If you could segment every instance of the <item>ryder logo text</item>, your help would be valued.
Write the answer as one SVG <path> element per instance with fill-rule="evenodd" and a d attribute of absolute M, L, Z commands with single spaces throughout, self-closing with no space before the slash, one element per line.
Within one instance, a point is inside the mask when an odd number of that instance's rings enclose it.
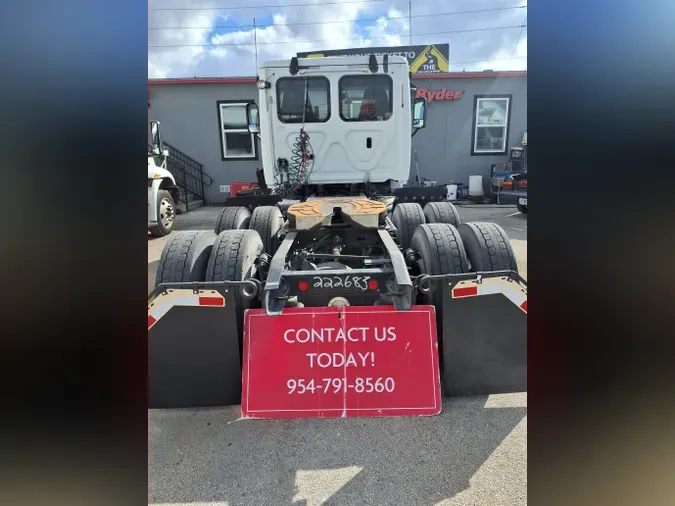
<path fill-rule="evenodd" d="M 457 90 L 446 90 L 444 87 L 440 90 L 429 90 L 425 88 L 418 88 L 416 94 L 416 98 L 426 98 L 429 103 L 434 101 L 445 100 L 456 100 L 462 97 L 463 91 Z"/>

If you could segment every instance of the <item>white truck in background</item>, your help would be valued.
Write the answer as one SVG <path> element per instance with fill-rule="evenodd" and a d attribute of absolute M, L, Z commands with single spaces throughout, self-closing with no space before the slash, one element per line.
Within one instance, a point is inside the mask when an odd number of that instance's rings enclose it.
<path fill-rule="evenodd" d="M 153 120 L 150 124 L 151 134 L 151 149 L 148 155 L 148 229 L 151 235 L 157 237 L 165 236 L 171 233 L 175 227 L 176 203 L 179 198 L 179 191 L 174 176 L 166 169 L 169 150 L 165 149 L 162 141 L 159 122 Z"/>

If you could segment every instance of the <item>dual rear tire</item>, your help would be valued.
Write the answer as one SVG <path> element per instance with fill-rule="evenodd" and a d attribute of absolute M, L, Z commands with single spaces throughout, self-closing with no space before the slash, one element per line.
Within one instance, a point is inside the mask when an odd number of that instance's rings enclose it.
<path fill-rule="evenodd" d="M 460 224 L 458 228 L 448 223 L 437 223 L 425 224 L 418 226 L 412 239 L 411 244 L 412 249 L 419 254 L 418 266 L 420 273 L 433 275 L 440 274 L 455 274 L 473 272 L 508 270 L 518 271 L 515 253 L 505 232 L 499 225 L 492 223 L 478 222 Z"/>
<path fill-rule="evenodd" d="M 455 206 L 449 202 L 430 202 L 423 209 L 418 203 L 404 203 L 396 206 L 392 215 L 392 221 L 395 227 L 398 241 L 403 250 L 410 248 L 418 254 L 418 267 L 422 274 L 441 274 L 504 270 L 513 270 L 517 272 L 517 265 L 514 252 L 505 231 L 497 224 L 484 222 L 462 223 Z"/>
<path fill-rule="evenodd" d="M 163 283 L 225 281 L 240 281 L 255 273 L 254 261 L 262 253 L 263 247 L 262 241 L 258 233 L 252 230 L 225 230 L 217 235 L 211 231 L 185 231 L 177 232 L 165 247 L 159 260 L 156 281 L 156 285 Z"/>
<path fill-rule="evenodd" d="M 261 206 L 255 208 L 252 214 L 246 207 L 224 207 L 218 218 L 215 229 L 216 235 L 226 230 L 238 230 L 249 229 L 258 232 L 263 244 L 263 251 L 269 254 L 273 254 L 278 246 L 276 235 L 283 225 L 283 216 L 280 209 L 276 206 Z"/>
<path fill-rule="evenodd" d="M 460 223 L 459 215 L 455 206 L 449 202 L 429 202 L 423 209 L 421 205 L 417 203 L 403 203 L 396 205 L 392 214 L 392 222 L 398 231 L 396 232 L 398 241 L 404 250 L 411 247 L 413 235 L 420 225 L 427 224 L 447 223 L 457 227 Z"/>
<path fill-rule="evenodd" d="M 183 231 L 175 233 L 164 249 L 160 258 L 156 278 L 156 284 L 181 282 L 240 281 L 255 274 L 255 261 L 262 252 L 273 254 L 278 246 L 276 236 L 283 223 L 281 211 L 275 206 L 262 206 L 257 208 L 251 214 L 246 207 L 225 207 L 219 215 L 214 231 Z M 238 300 L 242 307 L 250 307 L 250 301 L 242 298 Z M 238 289 L 235 297 L 240 297 Z"/>

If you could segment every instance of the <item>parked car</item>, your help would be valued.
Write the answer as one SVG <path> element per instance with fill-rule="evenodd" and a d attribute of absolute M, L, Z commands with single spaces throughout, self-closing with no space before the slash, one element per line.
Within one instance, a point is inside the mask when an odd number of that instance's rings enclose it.
<path fill-rule="evenodd" d="M 527 201 L 527 131 L 525 131 L 522 139 L 521 146 L 511 147 L 509 155 L 509 162 L 511 163 L 512 173 L 509 178 L 503 182 L 499 194 L 499 202 L 503 204 L 515 204 L 521 213 L 526 214 L 528 206 Z"/>

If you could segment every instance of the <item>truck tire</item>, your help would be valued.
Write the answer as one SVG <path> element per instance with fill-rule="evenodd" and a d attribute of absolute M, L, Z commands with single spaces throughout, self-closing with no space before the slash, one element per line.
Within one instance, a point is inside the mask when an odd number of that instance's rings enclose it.
<path fill-rule="evenodd" d="M 456 207 L 451 202 L 430 202 L 424 208 L 424 213 L 427 223 L 448 223 L 456 227 L 460 225 L 461 221 Z"/>
<path fill-rule="evenodd" d="M 457 228 L 447 223 L 432 223 L 420 225 L 416 230 L 412 239 L 412 249 L 419 254 L 418 266 L 421 274 L 435 275 L 440 274 L 459 274 L 469 272 L 469 265 L 463 243 Z M 430 304 L 436 307 L 437 329 L 443 329 L 442 317 L 443 291 L 442 283 L 436 281 L 432 286 L 433 290 L 428 294 L 421 294 L 419 303 Z M 439 331 L 439 354 L 441 374 L 441 378 L 444 378 L 443 349 L 443 342 L 442 333 Z M 441 381 L 442 396 L 445 388 L 443 380 Z"/>
<path fill-rule="evenodd" d="M 255 273 L 255 260 L 263 252 L 263 243 L 258 233 L 253 230 L 225 230 L 218 235 L 209 259 L 206 276 L 206 281 L 241 281 Z M 237 287 L 233 292 L 237 317 L 237 325 L 241 327 L 245 310 L 251 308 L 253 304 L 253 300 L 244 297 Z"/>
<path fill-rule="evenodd" d="M 263 244 L 263 252 L 273 255 L 278 247 L 276 235 L 283 225 L 283 216 L 280 209 L 276 206 L 261 206 L 254 209 L 250 220 L 249 229 L 258 232 Z"/>
<path fill-rule="evenodd" d="M 148 228 L 152 236 L 159 237 L 168 235 L 173 231 L 175 224 L 176 208 L 174 200 L 169 191 L 165 190 L 159 190 L 157 196 L 157 224 Z"/>
<path fill-rule="evenodd" d="M 527 214 L 527 207 L 520 204 L 517 204 L 517 207 L 518 211 L 524 214 Z"/>
<path fill-rule="evenodd" d="M 419 265 L 422 274 L 452 274 L 469 272 L 469 266 L 465 249 L 458 229 L 449 223 L 432 223 L 418 226 L 412 238 L 411 245 L 412 249 L 420 254 Z"/>
<path fill-rule="evenodd" d="M 207 265 L 212 249 L 217 237 L 212 231 L 182 231 L 176 233 L 164 247 L 157 267 L 156 286 L 162 283 L 187 282 L 194 281 L 203 282 L 206 278 Z"/>
<path fill-rule="evenodd" d="M 410 248 L 413 235 L 418 227 L 425 223 L 425 216 L 421 206 L 416 203 L 399 203 L 394 209 L 391 220 L 397 230 L 396 235 L 399 244 L 404 250 Z"/>
<path fill-rule="evenodd" d="M 254 265 L 254 261 L 262 252 L 262 241 L 258 233 L 252 230 L 227 230 L 220 233 L 215 240 L 208 263 L 206 274 L 206 281 L 241 281 L 251 273 Z"/>
<path fill-rule="evenodd" d="M 217 235 L 226 230 L 247 229 L 249 225 L 251 214 L 249 210 L 244 207 L 237 206 L 235 207 L 226 207 L 221 210 L 214 230 Z"/>
<path fill-rule="evenodd" d="M 470 272 L 506 270 L 512 270 L 518 272 L 516 257 L 509 239 L 504 230 L 498 224 L 484 222 L 462 223 L 458 229 L 465 246 L 470 265 Z"/>

